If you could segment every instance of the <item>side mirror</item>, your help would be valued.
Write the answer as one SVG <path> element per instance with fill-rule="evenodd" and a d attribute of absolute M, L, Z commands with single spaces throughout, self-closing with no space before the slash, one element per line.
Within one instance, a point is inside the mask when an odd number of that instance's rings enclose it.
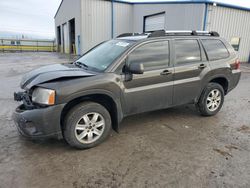
<path fill-rule="evenodd" d="M 128 71 L 133 74 L 143 74 L 144 72 L 144 65 L 141 63 L 131 63 L 128 68 Z"/>

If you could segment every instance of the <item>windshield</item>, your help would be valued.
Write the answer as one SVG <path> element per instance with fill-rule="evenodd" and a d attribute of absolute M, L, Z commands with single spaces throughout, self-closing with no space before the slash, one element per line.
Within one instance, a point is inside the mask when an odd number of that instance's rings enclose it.
<path fill-rule="evenodd" d="M 103 71 L 119 57 L 124 52 L 134 43 L 132 41 L 116 40 L 111 40 L 101 44 L 94 48 L 75 62 L 75 64 L 80 66 L 83 68 L 95 71 Z"/>

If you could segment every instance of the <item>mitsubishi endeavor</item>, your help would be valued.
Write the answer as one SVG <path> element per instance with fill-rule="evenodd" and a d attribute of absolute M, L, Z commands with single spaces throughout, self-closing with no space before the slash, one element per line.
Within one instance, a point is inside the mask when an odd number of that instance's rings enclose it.
<path fill-rule="evenodd" d="M 236 53 L 230 44 L 220 37 L 217 32 L 192 31 L 165 31 L 161 30 L 149 33 L 125 33 L 114 39 L 101 43 L 86 53 L 75 62 L 66 64 L 57 64 L 41 67 L 26 74 L 21 81 L 21 87 L 23 91 L 14 93 L 14 100 L 23 102 L 13 113 L 14 120 L 20 133 L 26 137 L 35 138 L 51 137 L 64 138 L 71 146 L 82 149 L 94 147 L 104 141 L 109 135 L 111 128 L 118 132 L 120 123 L 124 117 L 134 114 L 173 107 L 179 105 L 194 103 L 202 116 L 212 116 L 219 112 L 224 102 L 224 96 L 230 92 L 238 84 L 241 73 Z"/>

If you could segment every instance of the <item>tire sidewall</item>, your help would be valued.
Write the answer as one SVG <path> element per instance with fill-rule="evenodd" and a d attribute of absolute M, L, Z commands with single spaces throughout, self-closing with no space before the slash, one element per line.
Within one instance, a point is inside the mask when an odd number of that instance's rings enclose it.
<path fill-rule="evenodd" d="M 106 108 L 101 105 L 97 103 L 91 102 L 87 102 L 89 103 L 83 103 L 78 105 L 69 112 L 67 117 L 66 117 L 64 133 L 65 140 L 72 146 L 81 149 L 85 149 L 94 147 L 98 145 L 104 141 L 108 136 L 110 132 L 111 128 L 111 118 L 109 113 L 106 109 Z M 76 138 L 75 133 L 75 129 L 76 125 L 81 117 L 86 114 L 92 112 L 96 112 L 103 116 L 105 123 L 104 131 L 103 132 L 99 139 L 98 139 L 92 143 L 87 144 L 82 143 Z"/>
<path fill-rule="evenodd" d="M 222 107 L 224 102 L 224 90 L 221 85 L 220 85 L 216 83 L 209 83 L 205 89 L 203 93 L 200 101 L 199 102 L 199 107 L 201 114 L 206 116 L 210 116 L 214 115 L 218 113 Z M 220 91 L 221 97 L 221 101 L 219 107 L 214 111 L 210 111 L 207 106 L 206 101 L 207 103 L 207 98 L 209 94 L 212 90 L 215 90 L 213 89 L 218 89 Z"/>

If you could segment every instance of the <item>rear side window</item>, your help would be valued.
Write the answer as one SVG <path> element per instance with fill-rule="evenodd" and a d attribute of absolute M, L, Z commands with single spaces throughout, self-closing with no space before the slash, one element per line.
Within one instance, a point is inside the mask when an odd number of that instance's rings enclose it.
<path fill-rule="evenodd" d="M 228 57 L 229 55 L 229 53 L 227 49 L 223 43 L 222 42 L 222 41 L 215 39 L 202 39 L 202 42 L 207 54 L 209 60 L 211 61 L 215 60 L 224 59 Z"/>
<path fill-rule="evenodd" d="M 185 40 L 179 39 L 181 40 L 175 40 L 175 45 L 176 63 L 177 65 L 182 64 L 196 62 L 201 61 L 201 56 L 200 47 L 197 40 L 189 39 Z"/>
<path fill-rule="evenodd" d="M 158 42 L 154 42 L 143 45 L 134 50 L 129 56 L 128 58 L 129 64 L 132 63 L 142 63 L 144 66 L 145 70 L 151 70 L 163 67 L 166 67 L 169 63 L 169 45 L 168 41 L 160 41 Z"/>

